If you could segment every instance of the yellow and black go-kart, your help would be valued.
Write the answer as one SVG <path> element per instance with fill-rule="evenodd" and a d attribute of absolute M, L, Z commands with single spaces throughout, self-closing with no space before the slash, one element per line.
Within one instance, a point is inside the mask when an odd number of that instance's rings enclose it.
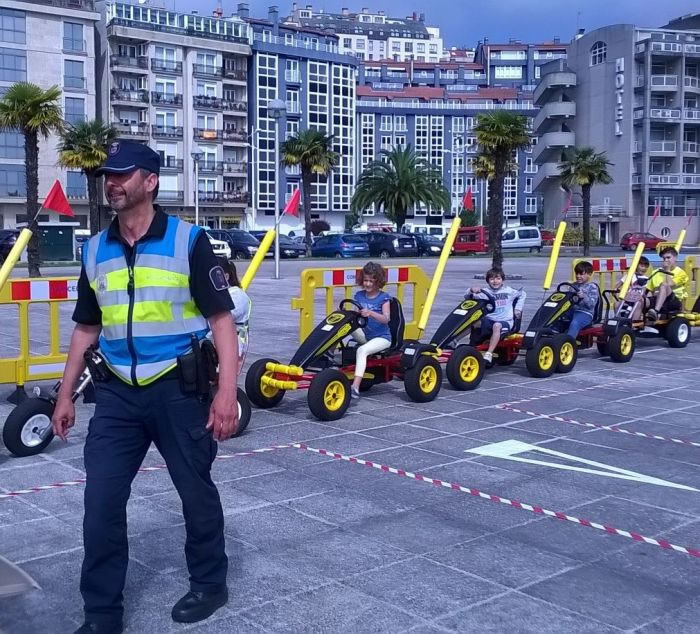
<path fill-rule="evenodd" d="M 270 358 L 261 359 L 252 364 L 246 376 L 246 393 L 253 404 L 261 408 L 271 408 L 279 404 L 288 390 L 307 390 L 307 400 L 310 411 L 319 419 L 328 421 L 340 419 L 349 407 L 351 379 L 354 374 L 356 347 L 353 342 L 343 343 L 357 328 L 363 328 L 368 321 L 359 313 L 362 307 L 351 299 L 343 299 L 338 310 L 325 317 L 301 344 L 288 365 L 281 364 Z M 365 391 L 375 385 L 396 379 L 403 380 L 406 393 L 413 401 L 424 402 L 433 400 L 440 390 L 442 379 L 441 366 L 433 354 L 416 354 L 413 348 L 406 349 L 403 338 L 405 323 L 401 303 L 393 297 L 390 301 L 390 317 L 389 326 L 392 338 L 390 349 L 369 357 L 360 390 Z"/>

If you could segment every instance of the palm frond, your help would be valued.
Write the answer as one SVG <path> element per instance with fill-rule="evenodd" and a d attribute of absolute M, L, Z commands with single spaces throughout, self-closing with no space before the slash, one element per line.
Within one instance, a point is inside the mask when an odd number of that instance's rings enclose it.
<path fill-rule="evenodd" d="M 61 134 L 61 138 L 58 147 L 58 164 L 63 167 L 82 169 L 86 173 L 96 170 L 105 160 L 107 156 L 107 147 L 116 137 L 116 132 L 112 126 L 106 124 L 99 119 L 82 122 L 66 128 Z"/>
<path fill-rule="evenodd" d="M 597 153 L 593 147 L 580 147 L 565 153 L 563 159 L 558 165 L 561 181 L 566 187 L 602 184 L 609 184 L 614 181 L 608 171 L 608 166 L 614 165 L 608 160 L 605 152 Z"/>
<path fill-rule="evenodd" d="M 59 102 L 61 91 L 56 85 L 45 90 L 35 84 L 27 82 L 18 82 L 11 86 L 0 101 L 0 129 L 15 129 L 26 133 L 30 132 L 46 138 L 55 131 L 61 131 L 64 126 L 61 108 Z"/>

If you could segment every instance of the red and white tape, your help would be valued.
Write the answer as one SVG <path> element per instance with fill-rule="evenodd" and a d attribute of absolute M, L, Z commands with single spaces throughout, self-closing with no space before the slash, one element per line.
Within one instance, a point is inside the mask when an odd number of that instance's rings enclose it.
<path fill-rule="evenodd" d="M 700 442 L 696 442 L 684 439 L 669 437 L 621 428 L 580 421 L 565 417 L 553 415 L 542 414 L 526 410 L 515 408 L 508 405 L 499 405 L 497 408 L 538 418 L 542 418 L 570 424 L 619 433 L 650 439 L 669 442 L 691 446 L 700 447 Z"/>
<path fill-rule="evenodd" d="M 532 512 L 536 514 L 570 522 L 641 542 L 700 558 L 700 549 L 676 545 L 664 539 L 658 539 L 645 536 L 635 532 L 620 529 L 563 513 L 549 510 L 538 506 L 524 503 L 481 491 L 455 483 L 445 481 L 366 460 L 312 447 L 301 443 L 294 443 L 293 447 L 337 459 L 366 466 L 382 471 L 419 481 L 465 493 L 477 497 Z"/>
<path fill-rule="evenodd" d="M 11 498 L 42 491 L 67 487 L 85 484 L 86 480 L 85 478 L 78 479 L 31 487 L 6 493 L 0 493 L 0 499 Z M 267 453 L 281 449 L 292 448 L 291 444 L 284 444 L 267 447 L 244 452 L 239 452 L 232 454 L 223 454 L 216 457 L 216 460 L 223 460 L 254 455 L 263 453 Z M 145 467 L 141 467 L 138 471 L 144 473 L 164 470 L 167 469 L 167 465 L 161 464 Z"/>

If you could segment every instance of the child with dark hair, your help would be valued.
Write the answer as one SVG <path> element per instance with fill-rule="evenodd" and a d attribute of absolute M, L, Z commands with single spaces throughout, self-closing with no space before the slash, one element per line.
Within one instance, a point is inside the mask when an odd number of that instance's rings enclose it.
<path fill-rule="evenodd" d="M 647 311 L 647 320 L 655 323 L 660 312 L 668 313 L 682 311 L 683 303 L 687 296 L 686 286 L 689 280 L 687 273 L 677 265 L 678 252 L 672 245 L 662 249 L 659 254 L 662 259 L 661 272 L 650 278 L 648 285 L 653 294 L 652 301 L 655 305 Z"/>
<path fill-rule="evenodd" d="M 491 363 L 493 359 L 493 353 L 499 342 L 501 337 L 513 330 L 515 318 L 521 317 L 526 297 L 526 293 L 522 289 L 516 290 L 509 286 L 504 285 L 506 277 L 502 270 L 494 268 L 487 271 L 485 277 L 488 287 L 485 292 L 479 287 L 472 287 L 465 297 L 478 296 L 489 299 L 493 297 L 495 301 L 495 310 L 481 319 L 481 333 L 482 337 L 490 336 L 488 349 L 483 355 L 484 361 Z"/>
<path fill-rule="evenodd" d="M 248 331 L 251 308 L 251 300 L 245 291 L 241 288 L 234 262 L 224 257 L 218 258 L 220 264 L 223 269 L 229 284 L 229 292 L 235 308 L 231 311 L 235 323 L 239 341 L 239 355 L 240 359 L 239 368 L 239 373 L 243 366 L 243 361 L 246 355 L 248 347 Z"/>
<path fill-rule="evenodd" d="M 567 332 L 572 337 L 576 339 L 580 330 L 592 324 L 597 304 L 599 300 L 599 288 L 596 283 L 591 282 L 591 277 L 593 273 L 593 267 L 591 263 L 587 261 L 582 261 L 575 264 L 574 271 L 576 280 L 572 285 L 577 291 L 579 302 L 575 304 L 571 312 L 571 320 Z"/>
<path fill-rule="evenodd" d="M 388 325 L 390 318 L 390 296 L 382 290 L 387 280 L 386 270 L 379 264 L 374 262 L 369 262 L 362 269 L 359 276 L 358 283 L 363 289 L 355 293 L 354 300 L 362 306 L 361 315 L 367 319 L 367 325 L 363 328 L 359 328 L 352 333 L 352 337 L 361 344 L 356 349 L 356 358 L 354 376 L 351 389 L 351 398 L 360 398 L 359 387 L 365 372 L 368 356 L 380 352 L 389 348 L 391 344 L 391 333 Z"/>

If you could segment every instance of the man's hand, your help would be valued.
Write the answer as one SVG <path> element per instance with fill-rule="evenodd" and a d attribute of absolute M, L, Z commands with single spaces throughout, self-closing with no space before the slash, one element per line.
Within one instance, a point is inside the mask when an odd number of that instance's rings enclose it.
<path fill-rule="evenodd" d="M 224 388 L 220 385 L 210 407 L 208 422 L 206 428 L 212 431 L 213 436 L 215 440 L 220 441 L 226 440 L 233 436 L 237 431 L 239 422 L 238 415 L 238 404 L 236 394 L 236 386 Z"/>
<path fill-rule="evenodd" d="M 66 443 L 70 429 L 75 425 L 75 406 L 70 396 L 58 398 L 52 419 L 53 429 L 54 433 Z"/>

